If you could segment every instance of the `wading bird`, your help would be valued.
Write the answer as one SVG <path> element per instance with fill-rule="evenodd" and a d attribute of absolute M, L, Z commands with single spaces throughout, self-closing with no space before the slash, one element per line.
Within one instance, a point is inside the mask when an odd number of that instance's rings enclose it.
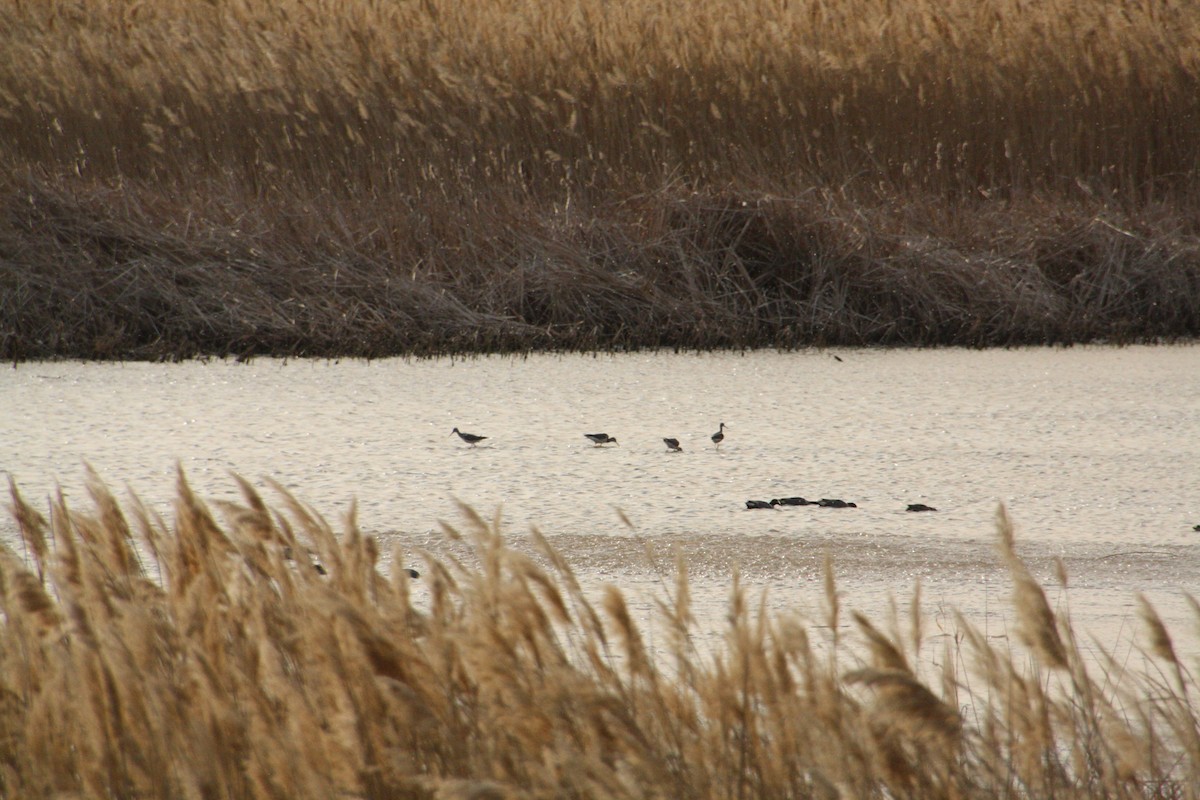
<path fill-rule="evenodd" d="M 663 441 L 671 452 L 681 452 L 682 449 L 678 440 L 674 438 L 663 438 Z"/>
<path fill-rule="evenodd" d="M 609 443 L 618 444 L 617 440 L 605 433 L 597 433 L 593 434 L 584 434 L 586 438 L 587 438 L 594 442 L 597 447 Z"/>
<path fill-rule="evenodd" d="M 452 431 L 452 435 L 457 434 L 463 441 L 468 443 L 473 447 L 481 441 L 489 438 L 485 436 L 462 432 L 456 427 Z"/>
<path fill-rule="evenodd" d="M 721 421 L 719 430 L 711 436 L 711 439 L 718 450 L 721 443 L 725 437 L 723 432 L 726 425 Z"/>

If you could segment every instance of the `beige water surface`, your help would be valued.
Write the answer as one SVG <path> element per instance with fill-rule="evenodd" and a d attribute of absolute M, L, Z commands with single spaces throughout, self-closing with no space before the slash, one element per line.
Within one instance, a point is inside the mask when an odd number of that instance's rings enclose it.
<path fill-rule="evenodd" d="M 650 595 L 671 582 L 673 552 L 687 557 L 698 614 L 715 637 L 721 628 L 735 568 L 755 598 L 766 589 L 768 608 L 821 616 L 823 554 L 832 554 L 845 606 L 884 615 L 892 595 L 903 604 L 919 579 L 931 636 L 949 630 L 954 607 L 1000 638 L 1009 633 L 1008 584 L 994 552 L 996 508 L 1003 502 L 1016 523 L 1019 544 L 1056 605 L 1102 641 L 1119 648 L 1134 640 L 1137 592 L 1149 596 L 1184 643 L 1196 641 L 1196 624 L 1182 593 L 1200 591 L 1200 368 L 1200 349 L 1191 346 L 970 351 L 839 351 L 698 355 L 652 354 L 443 360 L 198 362 L 175 364 L 30 363 L 0 373 L 0 464 L 28 498 L 44 499 L 60 485 L 74 505 L 85 508 L 84 461 L 112 485 L 168 510 L 178 462 L 199 494 L 234 500 L 233 471 L 264 487 L 272 477 L 334 520 L 357 498 L 360 524 L 420 567 L 418 549 L 447 552 L 438 521 L 459 522 L 458 498 L 490 516 L 499 508 L 515 540 L 534 523 L 553 540 L 590 587 L 613 582 L 638 595 L 640 613 L 651 615 Z M 792 508 L 748 512 L 744 500 L 794 496 L 853 500 L 858 509 Z M 474 449 L 450 434 L 454 426 L 489 438 Z M 594 447 L 582 434 L 603 431 L 619 439 L 616 446 Z M 1054 579 L 1054 558 L 1062 558 L 1071 580 L 1065 592 Z M 940 509 L 935 513 L 908 514 L 906 506 L 917 501 Z M 728 426 L 719 450 L 708 439 L 722 421 Z M 661 438 L 679 438 L 684 452 L 669 453 Z M 14 526 L 4 517 L 0 536 L 13 543 Z"/>

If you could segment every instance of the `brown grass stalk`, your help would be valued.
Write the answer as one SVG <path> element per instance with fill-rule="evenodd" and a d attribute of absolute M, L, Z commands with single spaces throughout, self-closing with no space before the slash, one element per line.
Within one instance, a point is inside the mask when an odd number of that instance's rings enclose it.
<path fill-rule="evenodd" d="M 1194 797 L 1200 755 L 1195 687 L 1165 626 L 1146 605 L 1150 652 L 1176 666 L 1169 679 L 1129 669 L 1101 651 L 1102 680 L 1093 679 L 1067 617 L 1057 619 L 1057 651 L 1046 635 L 1030 638 L 1028 654 L 998 649 L 962 618 L 957 643 L 936 683 L 922 680 L 918 635 L 888 634 L 861 613 L 855 615 L 859 637 L 789 614 L 773 615 L 734 586 L 723 645 L 704 656 L 688 644 L 699 632 L 684 570 L 651 626 L 671 631 L 665 651 L 638 625 L 621 590 L 605 587 L 597 610 L 586 587 L 544 536 L 526 547 L 509 543 L 496 519 L 466 511 L 457 560 L 428 553 L 417 591 L 385 574 L 374 543 L 350 513 L 337 531 L 316 511 L 281 491 L 278 511 L 242 480 L 243 502 L 211 509 L 181 477 L 172 520 L 160 519 L 135 502 L 129 514 L 95 475 L 89 478 L 92 511 L 80 511 L 57 498 L 46 526 L 47 551 L 24 559 L 6 548 L 0 555 L 0 795 L 30 798 L 72 796 L 289 798 L 364 797 L 923 797 Z M 1010 521 L 998 514 L 1001 549 L 1019 579 Z M 13 486 L 11 516 L 21 525 L 39 518 Z M 1018 618 L 1030 615 L 1027 584 L 1013 598 Z M 316 548 L 326 575 L 298 555 Z M 1029 654 L 1055 669 L 1028 669 Z"/>

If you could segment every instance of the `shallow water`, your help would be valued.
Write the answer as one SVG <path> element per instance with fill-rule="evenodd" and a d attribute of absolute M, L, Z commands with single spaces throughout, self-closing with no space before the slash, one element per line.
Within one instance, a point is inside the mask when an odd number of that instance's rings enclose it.
<path fill-rule="evenodd" d="M 490 516 L 499 506 L 514 537 L 536 523 L 593 587 L 610 580 L 636 592 L 669 586 L 673 550 L 686 552 L 699 616 L 714 632 L 721 627 L 734 569 L 754 596 L 767 588 L 769 607 L 820 616 L 824 552 L 832 554 L 845 606 L 883 614 L 892 595 L 904 604 L 918 578 L 934 634 L 953 606 L 998 636 L 1008 632 L 1007 583 L 994 554 L 996 508 L 1002 501 L 1016 523 L 1018 543 L 1055 603 L 1105 642 L 1128 641 L 1136 624 L 1135 592 L 1145 592 L 1175 631 L 1194 641 L 1196 625 L 1181 592 L 1196 591 L 1200 513 L 1200 350 L 1196 346 L 975 351 L 842 351 L 698 355 L 552 356 L 426 361 L 125 364 L 37 363 L 6 370 L 0 380 L 0 463 L 28 498 L 45 498 L 59 485 L 75 507 L 85 507 L 84 461 L 115 487 L 130 486 L 145 501 L 168 508 L 177 462 L 202 496 L 236 499 L 233 471 L 264 487 L 270 477 L 334 520 L 357 498 L 360 525 L 394 546 L 445 551 L 438 521 L 460 522 L 456 497 Z M 743 501 L 793 495 L 855 501 L 858 509 L 794 508 L 747 512 Z M 454 426 L 490 437 L 473 449 L 449 433 Z M 1054 582 L 1054 557 L 1062 557 L 1070 578 L 1068 593 Z M 603 431 L 618 438 L 617 446 L 594 447 L 582 434 Z M 722 421 L 728 425 L 720 450 L 708 439 Z M 906 513 L 907 503 L 935 505 L 938 513 Z M 680 438 L 684 453 L 667 453 L 663 436 Z M 14 525 L 5 517 L 0 535 L 12 542 Z"/>

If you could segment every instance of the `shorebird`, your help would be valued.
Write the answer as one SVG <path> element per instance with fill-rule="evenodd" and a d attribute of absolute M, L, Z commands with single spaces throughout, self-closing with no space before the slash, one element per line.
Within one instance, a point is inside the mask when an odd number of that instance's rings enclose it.
<path fill-rule="evenodd" d="M 909 512 L 916 512 L 937 511 L 937 509 L 925 504 L 918 503 L 914 504 L 909 504 L 906 510 Z"/>
<path fill-rule="evenodd" d="M 773 500 L 769 502 L 758 500 L 746 500 L 746 509 L 770 509 L 779 504 L 779 500 Z"/>
<path fill-rule="evenodd" d="M 678 439 L 672 438 L 663 438 L 663 441 L 671 452 L 681 452 L 682 450 Z"/>
<path fill-rule="evenodd" d="M 721 422 L 719 430 L 711 436 L 711 439 L 718 450 L 721 443 L 725 437 L 723 431 L 726 426 L 725 423 Z"/>
<path fill-rule="evenodd" d="M 587 438 L 594 442 L 597 447 L 609 443 L 618 444 L 617 440 L 605 433 L 597 433 L 593 434 L 584 434 L 586 438 Z"/>
<path fill-rule="evenodd" d="M 452 435 L 457 434 L 463 441 L 468 443 L 473 447 L 481 441 L 489 438 L 485 436 L 462 432 L 456 427 L 452 431 Z"/>

